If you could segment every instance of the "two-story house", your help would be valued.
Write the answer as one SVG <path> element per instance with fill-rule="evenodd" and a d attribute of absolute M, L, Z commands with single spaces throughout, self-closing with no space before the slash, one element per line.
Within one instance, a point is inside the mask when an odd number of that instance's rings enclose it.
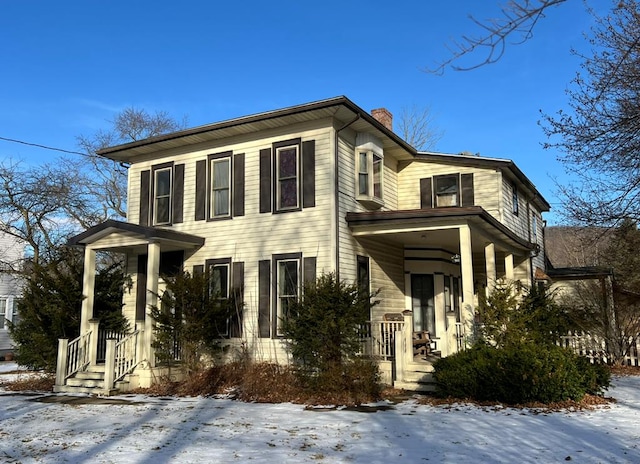
<path fill-rule="evenodd" d="M 18 317 L 17 312 L 17 303 L 22 291 L 22 284 L 16 272 L 21 268 L 24 257 L 24 244 L 19 240 L 7 234 L 2 233 L 0 236 L 0 356 L 8 358 L 13 352 L 14 348 L 14 344 L 10 336 L 9 325 L 16 322 Z"/>
<path fill-rule="evenodd" d="M 418 152 L 392 131 L 392 116 L 383 108 L 369 114 L 345 97 L 339 97 L 194 128 L 101 150 L 100 155 L 129 165 L 128 222 L 107 221 L 73 238 L 69 243 L 85 249 L 84 295 L 80 338 L 60 344 L 56 390 L 61 391 L 83 370 L 91 369 L 96 362 L 95 347 L 100 324 L 91 317 L 96 251 L 105 250 L 125 253 L 133 285 L 126 295 L 123 310 L 136 330 L 106 354 L 105 393 L 123 378 L 132 386 L 146 386 L 165 369 L 156 363 L 151 345 L 154 334 L 149 308 L 157 303 L 164 273 L 179 267 L 192 273 L 208 269 L 214 286 L 226 293 L 238 288 L 245 304 L 224 335 L 230 347 L 245 347 L 253 358 L 281 363 L 289 362 L 279 327 L 287 301 L 300 295 L 304 282 L 326 272 L 335 272 L 340 279 L 378 289 L 380 304 L 373 306 L 366 350 L 378 357 L 387 382 L 402 385 L 427 379 L 432 355 L 445 356 L 460 349 L 472 332 L 477 295 L 501 277 L 531 284 L 535 267 L 543 268 L 543 214 L 550 207 L 526 176 L 510 161 L 472 156 Z M 428 331 L 428 347 L 418 346 Z"/>

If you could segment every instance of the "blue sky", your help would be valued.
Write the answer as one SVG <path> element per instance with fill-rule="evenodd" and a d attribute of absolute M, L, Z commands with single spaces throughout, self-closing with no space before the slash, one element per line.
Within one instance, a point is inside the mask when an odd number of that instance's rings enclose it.
<path fill-rule="evenodd" d="M 580 64 L 569 52 L 570 48 L 587 49 L 582 33 L 592 24 L 580 1 L 572 0 L 551 10 L 535 31 L 534 39 L 522 45 L 510 47 L 500 62 L 469 72 L 446 71 L 441 77 L 422 70 L 448 57 L 447 44 L 461 35 L 478 33 L 467 14 L 483 18 L 498 16 L 497 0 L 406 1 L 350 0 L 252 2 L 170 1 L 71 1 L 51 2 L 22 0 L 0 2 L 0 136 L 70 150 L 78 150 L 76 136 L 109 127 L 109 120 L 124 107 L 133 106 L 151 111 L 163 110 L 193 126 L 332 97 L 344 94 L 366 110 L 384 106 L 398 117 L 403 107 L 430 107 L 437 126 L 445 132 L 436 149 L 449 153 L 468 151 L 486 156 L 512 159 L 538 187 L 556 211 L 561 209 L 553 179 L 564 182 L 564 169 L 556 160 L 557 153 L 541 149 L 544 136 L 538 124 L 540 109 L 551 114 L 567 105 L 565 90 Z M 53 162 L 60 154 L 0 140 L 0 161 L 10 158 L 28 163 Z M 558 218 L 550 213 L 546 219 L 553 224 Z"/>

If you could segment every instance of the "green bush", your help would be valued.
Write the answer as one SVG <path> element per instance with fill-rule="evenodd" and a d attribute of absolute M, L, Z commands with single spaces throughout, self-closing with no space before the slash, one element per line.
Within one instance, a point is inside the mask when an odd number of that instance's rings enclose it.
<path fill-rule="evenodd" d="M 437 395 L 446 397 L 468 398 L 481 401 L 498 401 L 510 404 L 519 404 L 533 402 L 548 403 L 567 400 L 581 400 L 586 393 L 598 394 L 609 385 L 608 370 L 602 366 L 592 365 L 586 360 L 561 347 L 549 345 L 543 346 L 528 342 L 514 342 L 505 347 L 497 348 L 484 344 L 478 344 L 470 349 L 436 361 L 434 365 L 434 375 L 437 385 Z"/>
<path fill-rule="evenodd" d="M 376 364 L 370 360 L 360 358 L 359 354 L 361 347 L 361 327 L 369 320 L 372 296 L 355 285 L 350 285 L 340 281 L 331 273 L 321 276 L 314 282 L 306 283 L 302 298 L 292 304 L 281 322 L 283 334 L 287 340 L 287 345 L 296 366 L 296 372 L 303 386 L 312 391 L 319 392 L 379 392 L 379 372 Z"/>

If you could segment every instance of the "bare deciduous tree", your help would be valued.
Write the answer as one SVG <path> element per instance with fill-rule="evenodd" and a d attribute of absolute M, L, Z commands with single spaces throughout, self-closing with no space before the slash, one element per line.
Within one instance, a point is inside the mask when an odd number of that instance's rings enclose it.
<path fill-rule="evenodd" d="M 471 70 L 497 61 L 503 56 L 509 39 L 513 39 L 512 44 L 520 44 L 530 39 L 533 35 L 533 30 L 540 19 L 544 18 L 544 13 L 552 7 L 563 3 L 567 0 L 510 0 L 501 6 L 501 17 L 483 20 L 470 16 L 471 21 L 483 32 L 477 35 L 462 35 L 461 40 L 455 41 L 448 47 L 451 53 L 449 58 L 428 71 L 437 74 L 442 74 L 447 67 L 457 70 Z M 483 54 L 484 58 L 479 59 L 476 63 L 466 66 L 457 65 L 460 59 L 477 52 Z"/>
<path fill-rule="evenodd" d="M 78 135 L 77 140 L 80 147 L 87 154 L 92 166 L 92 170 L 82 169 L 82 165 L 86 165 L 86 160 L 67 160 L 68 166 L 73 167 L 83 174 L 80 186 L 86 194 L 92 196 L 95 200 L 93 204 L 95 210 L 81 212 L 81 217 L 76 219 L 81 221 L 85 227 L 107 219 L 111 217 L 126 218 L 127 167 L 119 163 L 96 155 L 97 151 L 106 147 L 140 140 L 164 134 L 182 129 L 186 126 L 186 117 L 181 121 L 174 120 L 167 112 L 161 111 L 150 113 L 143 109 L 129 107 L 118 113 L 112 122 L 112 128 L 108 130 L 100 130 L 90 136 Z M 92 224 L 87 223 L 82 218 L 88 219 Z"/>
<path fill-rule="evenodd" d="M 421 108 L 415 106 L 402 108 L 400 116 L 399 128 L 399 132 L 403 139 L 418 150 L 424 151 L 433 150 L 444 134 L 444 131 L 440 130 L 435 124 L 433 115 L 429 107 Z"/>
<path fill-rule="evenodd" d="M 596 18 L 591 40 L 592 56 L 578 55 L 583 59 L 582 72 L 577 74 L 567 92 L 570 111 L 559 111 L 553 116 L 544 114 L 543 128 L 549 140 L 544 147 L 559 149 L 562 153 L 559 158 L 577 181 L 570 185 L 561 186 L 560 192 L 564 197 L 567 216 L 575 222 L 590 225 L 615 225 L 625 218 L 640 219 L 640 3 L 636 0 L 621 0 L 608 16 Z"/>
<path fill-rule="evenodd" d="M 73 195 L 74 187 L 78 180 L 74 171 L 70 172 L 60 165 L 45 165 L 41 167 L 27 167 L 11 160 L 0 164 L 0 231 L 27 244 L 33 255 L 33 260 L 37 262 L 42 254 L 62 244 L 71 230 L 77 229 L 77 223 L 70 221 L 66 211 L 74 209 L 84 209 L 86 197 Z"/>

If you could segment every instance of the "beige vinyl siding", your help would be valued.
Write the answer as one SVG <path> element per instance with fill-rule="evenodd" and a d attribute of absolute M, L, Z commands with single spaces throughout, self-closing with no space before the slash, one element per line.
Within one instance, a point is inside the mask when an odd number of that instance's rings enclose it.
<path fill-rule="evenodd" d="M 205 238 L 205 245 L 186 259 L 185 270 L 192 271 L 194 265 L 203 265 L 207 259 L 231 258 L 232 262 L 243 262 L 245 290 L 244 329 L 243 339 L 253 347 L 258 356 L 268 359 L 285 362 L 287 357 L 281 340 L 263 339 L 258 338 L 258 261 L 272 259 L 273 254 L 301 253 L 303 258 L 316 257 L 316 275 L 335 270 L 335 231 L 331 224 L 334 213 L 333 152 L 333 130 L 330 119 L 254 134 L 251 138 L 244 136 L 226 140 L 215 145 L 191 146 L 189 152 L 169 151 L 158 155 L 154 158 L 137 163 L 131 167 L 130 205 L 129 214 L 132 222 L 138 222 L 140 172 L 155 165 L 171 161 L 185 166 L 183 222 L 166 228 Z M 272 143 L 301 137 L 301 142 L 315 140 L 315 206 L 296 211 L 277 213 L 259 213 L 259 153 L 261 149 L 272 148 Z M 232 150 L 233 154 L 245 153 L 245 215 L 212 221 L 195 221 L 195 187 L 196 161 L 206 160 L 208 155 Z M 132 317 L 135 313 L 135 297 L 124 298 L 127 304 L 126 313 Z M 129 271 L 135 273 L 135 263 L 131 262 Z"/>
<path fill-rule="evenodd" d="M 472 173 L 474 177 L 474 201 L 476 206 L 481 206 L 500 221 L 500 172 L 492 169 L 484 169 L 472 167 L 456 166 L 441 164 L 420 160 L 415 160 L 408 162 L 402 162 L 399 167 L 398 184 L 399 209 L 420 209 L 420 179 L 449 174 L 465 174 Z"/>
<path fill-rule="evenodd" d="M 512 199 L 513 195 L 513 182 L 507 178 L 503 176 L 502 187 L 502 193 L 504 200 L 504 204 L 503 223 L 511 230 L 524 239 L 530 240 L 530 221 L 528 203 L 525 193 L 522 189 L 518 189 L 518 214 L 513 214 L 513 203 Z"/>

